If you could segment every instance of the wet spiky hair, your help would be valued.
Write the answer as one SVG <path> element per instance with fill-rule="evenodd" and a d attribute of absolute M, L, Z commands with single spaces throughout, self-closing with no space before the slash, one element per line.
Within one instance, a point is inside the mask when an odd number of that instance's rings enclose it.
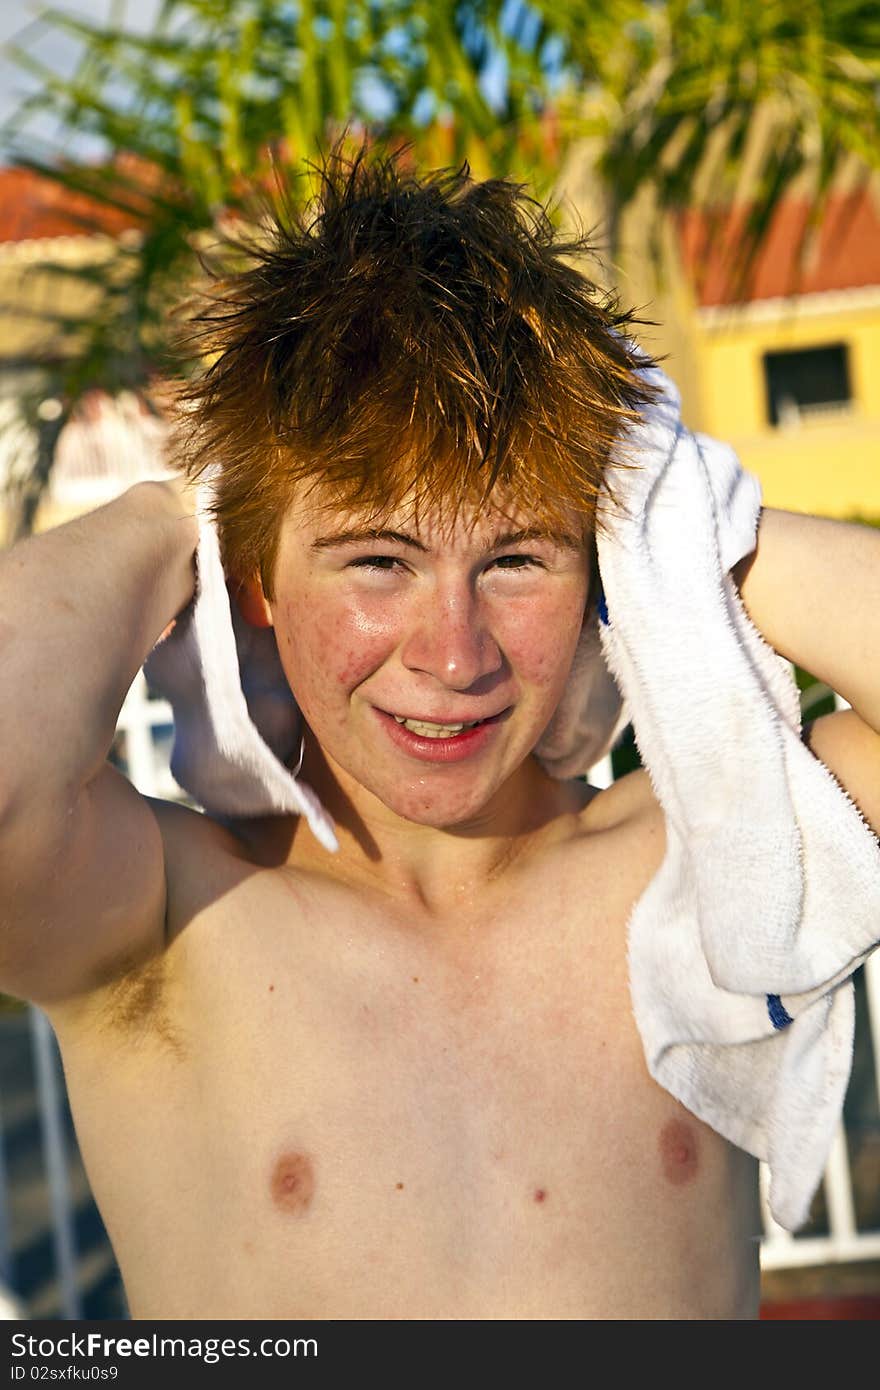
<path fill-rule="evenodd" d="M 586 538 L 602 527 L 597 505 L 603 472 L 623 427 L 635 419 L 650 394 L 637 370 L 649 363 L 620 330 L 633 319 L 567 260 L 590 252 L 586 236 L 561 237 L 544 208 L 511 180 L 473 181 L 467 165 L 418 176 L 402 153 L 362 147 L 348 158 L 339 143 L 312 168 L 318 193 L 302 208 L 281 184 L 262 235 L 237 243 L 238 268 L 217 269 L 209 298 L 191 321 L 207 368 L 186 391 L 179 453 L 190 477 L 219 463 L 215 510 L 228 571 L 243 579 L 259 573 L 270 599 L 280 526 L 295 489 L 304 484 L 331 505 L 359 510 L 376 519 L 402 505 L 458 509 L 466 501 L 483 508 L 490 496 L 551 523 L 578 517 Z"/>

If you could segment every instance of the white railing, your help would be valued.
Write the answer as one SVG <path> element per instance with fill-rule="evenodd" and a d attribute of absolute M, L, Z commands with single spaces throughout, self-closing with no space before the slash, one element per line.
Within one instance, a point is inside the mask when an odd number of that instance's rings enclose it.
<path fill-rule="evenodd" d="M 39 1010 L 31 1009 L 32 1031 L 45 1166 L 50 1195 L 56 1275 L 62 1316 L 75 1319 L 82 1315 L 76 1272 L 77 1262 L 62 1118 L 64 1106 L 63 1079 L 51 1029 Z M 824 1179 L 829 1234 L 811 1237 L 792 1236 L 774 1224 L 766 1206 L 766 1174 L 762 1165 L 761 1186 L 765 1233 L 762 1245 L 762 1266 L 771 1269 L 880 1258 L 880 1231 L 858 1230 L 855 1214 L 851 1169 L 845 1131 L 840 1127 Z M 164 701 L 150 699 L 143 676 L 139 674 L 127 697 L 118 722 L 117 752 L 131 781 L 143 794 L 180 799 L 182 794 L 169 774 L 166 733 L 173 721 L 170 706 Z M 868 961 L 865 972 L 874 1082 L 880 1100 L 880 954 Z M 2 1145 L 0 1141 L 0 1292 L 4 1281 L 14 1287 L 14 1270 L 10 1268 Z M 606 787 L 613 778 L 610 757 L 591 771 L 592 784 Z"/>
<path fill-rule="evenodd" d="M 61 1316 L 78 1321 L 82 1315 L 77 1268 L 77 1255 L 72 1202 L 69 1181 L 69 1164 L 63 1119 L 64 1109 L 63 1076 L 58 1062 L 56 1042 L 51 1026 L 42 1011 L 32 1006 L 29 1011 L 44 1159 L 50 1203 L 53 1252 Z"/>

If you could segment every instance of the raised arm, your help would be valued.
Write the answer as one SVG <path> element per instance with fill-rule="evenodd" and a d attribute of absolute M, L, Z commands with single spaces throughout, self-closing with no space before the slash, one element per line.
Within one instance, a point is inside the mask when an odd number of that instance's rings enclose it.
<path fill-rule="evenodd" d="M 161 632 L 192 596 L 197 528 L 173 487 L 158 483 L 140 484 L 109 505 L 46 534 L 19 543 L 0 559 L 0 990 L 47 1004 L 81 994 L 106 978 L 121 961 L 142 958 L 161 944 L 165 909 L 165 884 L 161 837 L 150 805 L 106 762 L 122 702 L 134 676 Z"/>
<path fill-rule="evenodd" d="M 759 527 L 757 549 L 732 572 L 750 618 L 772 648 L 835 690 L 852 708 L 819 719 L 806 732 L 811 751 L 832 771 L 879 835 L 880 831 L 880 529 L 764 507 Z"/>

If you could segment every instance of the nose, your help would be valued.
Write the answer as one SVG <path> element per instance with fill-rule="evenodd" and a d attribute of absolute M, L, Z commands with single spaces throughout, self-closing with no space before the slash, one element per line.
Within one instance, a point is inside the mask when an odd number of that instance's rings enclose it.
<path fill-rule="evenodd" d="M 482 604 L 473 591 L 462 589 L 436 596 L 417 613 L 401 653 L 402 661 L 408 669 L 427 673 L 450 689 L 466 691 L 479 680 L 499 670 L 503 662 L 502 653 L 490 630 Z"/>

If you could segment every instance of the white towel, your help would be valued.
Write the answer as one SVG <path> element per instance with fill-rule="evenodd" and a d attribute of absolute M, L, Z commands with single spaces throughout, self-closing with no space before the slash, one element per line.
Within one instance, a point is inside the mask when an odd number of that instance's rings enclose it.
<path fill-rule="evenodd" d="M 799 696 L 788 664 L 767 646 L 746 613 L 729 571 L 755 547 L 761 503 L 760 486 L 726 446 L 687 431 L 681 424 L 679 395 L 661 372 L 651 372 L 662 393 L 627 437 L 625 457 L 639 467 L 612 470 L 618 511 L 605 499 L 606 534 L 597 539 L 603 594 L 596 619 L 586 623 L 564 698 L 535 752 L 551 775 L 564 779 L 588 773 L 630 722 L 666 822 L 667 845 L 663 863 L 632 912 L 629 924 L 630 983 L 635 1017 L 652 1077 L 711 1127 L 770 1166 L 770 1212 L 791 1231 L 804 1223 L 827 1160 L 850 1072 L 854 1023 L 852 973 L 880 936 L 880 846 L 855 805 L 800 740 Z M 207 811 L 220 818 L 275 813 L 303 814 L 322 845 L 337 848 L 332 823 L 313 792 L 287 769 L 299 746 L 299 714 L 283 676 L 272 631 L 249 628 L 229 603 L 216 538 L 202 495 L 197 597 L 146 663 L 149 682 L 171 701 L 175 716 L 173 776 Z"/>

